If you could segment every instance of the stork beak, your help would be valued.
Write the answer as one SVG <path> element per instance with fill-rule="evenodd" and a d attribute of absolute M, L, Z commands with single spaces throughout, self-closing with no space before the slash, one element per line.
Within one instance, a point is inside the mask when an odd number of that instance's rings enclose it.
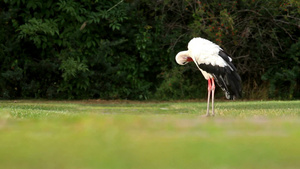
<path fill-rule="evenodd" d="M 192 62 L 194 60 L 190 57 L 189 58 L 188 56 L 186 61 L 188 62 Z"/>

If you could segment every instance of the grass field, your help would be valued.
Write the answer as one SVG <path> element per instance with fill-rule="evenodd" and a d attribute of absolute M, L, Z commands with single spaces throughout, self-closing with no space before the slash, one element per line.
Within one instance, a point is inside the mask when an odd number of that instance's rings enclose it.
<path fill-rule="evenodd" d="M 0 101 L 0 168 L 7 169 L 87 169 L 91 168 L 100 169 L 192 169 L 208 168 L 227 169 L 288 168 L 300 168 L 300 101 L 255 101 L 233 102 L 216 102 L 216 116 L 207 118 L 200 116 L 205 114 L 206 102 L 165 102 L 161 103 L 147 102 L 135 102 L 79 101 L 75 102 L 61 101 Z"/>

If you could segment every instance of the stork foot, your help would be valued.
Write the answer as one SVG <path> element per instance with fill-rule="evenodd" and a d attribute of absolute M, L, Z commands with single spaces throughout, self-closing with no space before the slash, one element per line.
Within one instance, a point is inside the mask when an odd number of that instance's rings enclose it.
<path fill-rule="evenodd" d="M 208 117 L 212 116 L 208 113 L 209 114 L 201 115 L 201 117 Z"/>
<path fill-rule="evenodd" d="M 207 113 L 203 115 L 200 116 L 203 117 L 214 117 L 215 115 L 215 113 L 209 114 L 211 113 Z"/>

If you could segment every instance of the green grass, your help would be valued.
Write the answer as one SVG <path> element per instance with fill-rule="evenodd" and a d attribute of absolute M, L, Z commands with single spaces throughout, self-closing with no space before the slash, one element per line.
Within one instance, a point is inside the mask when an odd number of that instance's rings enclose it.
<path fill-rule="evenodd" d="M 216 117 L 205 118 L 200 115 L 205 114 L 206 102 L 166 102 L 160 103 L 128 102 L 106 102 L 100 104 L 96 101 L 59 102 L 43 101 L 0 101 L 0 169 L 46 169 L 50 168 L 65 169 L 84 169 L 95 168 L 112 169 L 116 168 L 125 169 L 180 169 L 185 168 L 189 169 L 210 168 L 223 169 L 284 168 L 300 168 L 299 156 L 300 152 L 300 101 L 268 101 L 216 102 Z"/>

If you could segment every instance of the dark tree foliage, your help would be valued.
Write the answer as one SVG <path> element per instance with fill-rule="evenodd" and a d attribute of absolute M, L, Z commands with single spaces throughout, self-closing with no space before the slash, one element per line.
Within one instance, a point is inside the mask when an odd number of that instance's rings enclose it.
<path fill-rule="evenodd" d="M 4 99 L 23 98 L 72 99 L 100 98 L 105 99 L 188 99 L 206 97 L 206 82 L 193 64 L 183 67 L 177 65 L 174 60 L 176 53 L 186 49 L 188 41 L 193 37 L 198 36 L 209 39 L 223 47 L 232 56 L 233 61 L 242 77 L 245 97 L 265 99 L 269 98 L 290 99 L 300 98 L 300 60 L 300 2 L 296 0 L 273 0 L 269 1 L 259 0 L 226 1 L 216 0 L 129 0 L 85 0 L 81 1 L 65 0 L 56 1 L 48 0 L 5 0 L 0 2 L 0 87 L 0 98 Z M 218 92 L 221 98 L 224 97 L 222 92 Z"/>
<path fill-rule="evenodd" d="M 212 39 L 227 50 L 227 52 L 233 56 L 234 61 L 243 77 L 244 91 L 244 96 L 252 98 L 288 98 L 299 97 L 299 84 L 300 74 L 299 67 L 299 52 L 297 52 L 297 47 L 299 50 L 300 22 L 300 1 L 296 0 L 274 0 L 268 1 L 258 0 L 226 1 L 198 1 L 198 5 L 193 6 L 195 19 L 191 25 L 192 31 L 195 36 L 200 34 L 205 37 Z"/>

